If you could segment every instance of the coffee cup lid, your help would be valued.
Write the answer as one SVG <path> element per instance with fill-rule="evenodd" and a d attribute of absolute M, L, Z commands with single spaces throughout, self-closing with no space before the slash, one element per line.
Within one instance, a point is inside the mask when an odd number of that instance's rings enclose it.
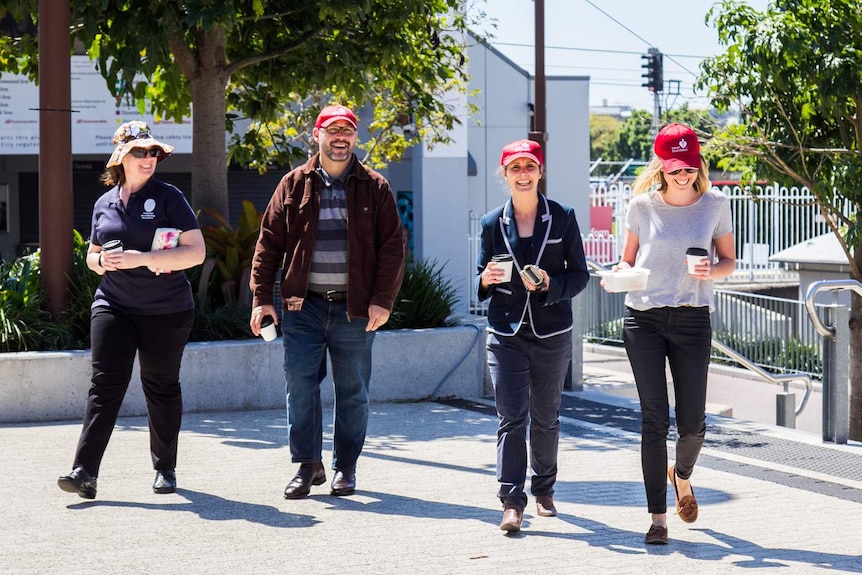
<path fill-rule="evenodd" d="M 704 256 L 708 255 L 708 251 L 706 249 L 697 247 L 691 247 L 686 250 L 686 255 L 693 255 Z"/>

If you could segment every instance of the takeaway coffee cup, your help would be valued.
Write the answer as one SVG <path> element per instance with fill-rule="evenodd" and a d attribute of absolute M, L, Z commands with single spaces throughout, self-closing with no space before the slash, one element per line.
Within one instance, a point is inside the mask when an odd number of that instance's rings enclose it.
<path fill-rule="evenodd" d="M 102 251 L 107 252 L 119 251 L 123 251 L 123 244 L 121 240 L 116 239 L 114 240 L 110 240 L 102 245 Z"/>
<path fill-rule="evenodd" d="M 691 247 L 686 250 L 689 274 L 696 274 L 695 267 L 696 265 L 700 264 L 702 259 L 708 257 L 708 252 L 706 249 L 695 247 Z"/>
<path fill-rule="evenodd" d="M 274 340 L 277 336 L 277 331 L 272 316 L 267 316 L 262 319 L 261 323 L 260 334 L 263 339 L 268 342 Z"/>
<path fill-rule="evenodd" d="M 511 255 L 507 254 L 494 255 L 491 261 L 495 262 L 495 268 L 504 270 L 503 282 L 508 282 L 511 280 L 513 265 L 513 259 Z"/>

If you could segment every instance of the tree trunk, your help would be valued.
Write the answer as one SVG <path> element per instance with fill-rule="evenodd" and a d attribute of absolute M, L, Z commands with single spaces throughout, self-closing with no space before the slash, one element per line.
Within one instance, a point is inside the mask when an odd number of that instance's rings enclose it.
<path fill-rule="evenodd" d="M 226 88 L 226 75 L 207 70 L 189 84 L 195 104 L 193 111 L 192 197 L 192 207 L 197 211 L 203 208 L 214 210 L 229 220 L 227 178 L 225 130 Z M 213 223 L 203 211 L 199 215 L 202 224 Z"/>
<path fill-rule="evenodd" d="M 193 131 L 192 154 L 192 180 L 191 203 L 196 212 L 204 208 L 213 210 L 229 220 L 225 132 L 226 90 L 229 77 L 227 71 L 225 30 L 218 25 L 206 30 L 199 30 L 195 37 L 196 43 L 194 49 L 185 44 L 182 35 L 172 39 L 171 48 L 188 83 L 194 105 L 192 112 Z M 206 213 L 198 214 L 202 224 L 216 223 Z"/>

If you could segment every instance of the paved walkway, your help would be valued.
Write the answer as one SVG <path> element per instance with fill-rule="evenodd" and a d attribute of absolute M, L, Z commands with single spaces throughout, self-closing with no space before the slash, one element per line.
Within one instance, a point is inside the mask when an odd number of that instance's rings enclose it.
<path fill-rule="evenodd" d="M 670 545 L 655 547 L 642 544 L 649 522 L 640 474 L 637 403 L 627 397 L 600 392 L 588 384 L 586 392 L 565 394 L 556 501 L 560 514 L 555 518 L 536 517 L 531 497 L 521 534 L 507 536 L 497 528 L 501 513 L 495 494 L 495 416 L 489 400 L 373 405 L 368 442 L 359 466 L 357 495 L 345 498 L 330 497 L 327 484 L 314 489 L 309 499 L 285 501 L 280 494 L 295 469 L 289 460 L 283 411 L 187 414 L 181 438 L 180 490 L 174 495 L 153 495 L 145 418 L 122 418 L 105 456 L 97 500 L 87 501 L 58 490 L 55 477 L 68 471 L 79 422 L 0 425 L 0 458 L 9 472 L 0 485 L 0 573 L 29 574 L 350 574 L 462 574 L 566 573 L 617 574 L 862 573 L 862 444 L 839 446 L 821 443 L 819 435 L 724 417 L 710 417 L 707 444 L 693 479 L 701 509 L 699 522 L 690 525 L 670 516 Z M 603 386 L 612 377 L 601 372 Z"/>

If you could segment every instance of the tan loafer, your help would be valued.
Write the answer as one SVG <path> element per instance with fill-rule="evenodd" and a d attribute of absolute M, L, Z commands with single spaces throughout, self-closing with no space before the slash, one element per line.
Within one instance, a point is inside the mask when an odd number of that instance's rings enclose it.
<path fill-rule="evenodd" d="M 676 510 L 679 516 L 684 522 L 693 523 L 698 519 L 698 505 L 694 493 L 693 486 L 691 487 L 692 495 L 686 495 L 680 498 L 678 491 L 677 483 L 676 479 L 675 466 L 671 465 L 668 469 L 668 476 L 674 489 L 676 500 Z"/>

